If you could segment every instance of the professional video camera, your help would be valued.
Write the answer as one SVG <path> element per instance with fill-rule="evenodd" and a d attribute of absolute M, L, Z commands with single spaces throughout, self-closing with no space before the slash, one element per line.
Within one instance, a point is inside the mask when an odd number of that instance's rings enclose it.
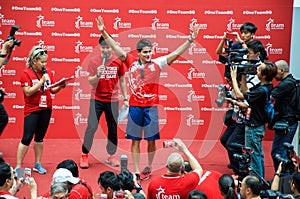
<path fill-rule="evenodd" d="M 225 86 L 227 85 L 219 85 L 217 88 L 219 92 L 219 98 L 215 100 L 216 103 L 218 107 L 222 107 L 225 101 L 225 98 L 232 98 L 231 94 L 227 87 Z"/>
<path fill-rule="evenodd" d="M 249 50 L 245 48 L 237 49 L 232 48 L 232 43 L 234 42 L 230 39 L 226 39 L 225 42 L 227 48 L 225 48 L 225 53 L 227 53 L 227 55 L 226 56 L 222 55 L 219 55 L 219 61 L 224 64 L 225 64 L 225 73 L 230 73 L 230 67 L 232 66 L 236 66 L 237 68 L 237 73 L 240 74 L 250 74 L 255 75 L 257 72 L 257 68 L 256 63 L 260 61 L 259 60 L 247 59 L 244 58 L 244 55 L 247 55 L 248 51 Z"/>
<path fill-rule="evenodd" d="M 21 40 L 17 40 L 15 37 L 15 32 L 19 30 L 20 28 L 20 26 L 12 26 L 11 31 L 10 29 L 10 33 L 6 41 L 13 40 L 13 46 L 10 48 L 12 48 L 17 45 L 18 46 L 22 45 L 21 44 Z"/>
<path fill-rule="evenodd" d="M 276 154 L 275 157 L 279 162 L 282 162 L 282 173 L 289 173 L 291 174 L 295 172 L 295 170 L 296 166 L 294 164 L 292 159 L 294 155 L 294 146 L 287 142 L 285 142 L 284 141 L 283 146 L 286 150 L 286 157 L 288 158 L 281 157 L 281 155 L 280 154 Z"/>
<path fill-rule="evenodd" d="M 262 190 L 260 194 L 261 199 L 287 199 L 294 198 L 289 194 L 282 194 L 281 192 L 272 190 Z"/>
<path fill-rule="evenodd" d="M 241 154 L 233 154 L 233 156 L 239 163 L 239 169 L 238 174 L 241 178 L 242 179 L 248 175 L 249 175 L 249 170 L 251 159 L 251 155 L 253 151 L 250 147 L 245 147 L 241 145 L 241 146 L 243 153 Z M 235 145 L 240 146 L 239 144 L 232 144 L 233 146 Z"/>

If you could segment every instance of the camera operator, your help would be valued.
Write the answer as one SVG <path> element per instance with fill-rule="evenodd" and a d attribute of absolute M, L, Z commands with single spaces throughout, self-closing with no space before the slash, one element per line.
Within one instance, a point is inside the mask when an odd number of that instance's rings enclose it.
<path fill-rule="evenodd" d="M 264 137 L 265 131 L 265 125 L 267 122 L 267 115 L 263 107 L 266 103 L 266 94 L 264 90 L 261 86 L 265 86 L 270 92 L 272 88 L 271 82 L 276 73 L 276 68 L 273 63 L 269 62 L 263 62 L 257 69 L 257 76 L 260 82 L 249 90 L 247 86 L 246 81 L 245 74 L 242 74 L 241 86 L 242 90 L 241 92 L 237 80 L 237 67 L 231 67 L 231 75 L 233 83 L 233 88 L 236 95 L 237 99 L 245 99 L 249 105 L 247 109 L 247 116 L 245 122 L 245 146 L 250 148 L 253 150 L 253 154 L 251 156 L 251 161 L 250 166 L 251 172 L 263 178 L 264 176 L 264 157 L 262 145 L 262 141 Z"/>
<path fill-rule="evenodd" d="M 220 140 L 222 144 L 225 148 L 227 150 L 230 163 L 228 166 L 228 168 L 232 169 L 235 175 L 239 175 L 240 174 L 239 169 L 239 161 L 235 160 L 234 156 L 232 155 L 237 154 L 242 154 L 242 152 L 241 148 L 232 147 L 232 143 L 243 145 L 245 144 L 245 131 L 244 120 L 246 115 L 246 111 L 247 105 L 241 100 L 236 99 L 235 94 L 233 90 L 227 92 L 229 92 L 229 93 L 225 99 L 228 103 L 229 107 L 229 109 L 232 109 L 231 114 L 225 117 L 231 117 L 228 119 L 232 119 L 232 123 L 228 124 L 226 129 L 223 134 Z M 232 87 L 232 81 L 230 75 L 225 74 L 225 78 L 228 84 Z M 226 123 L 225 118 L 224 120 L 225 125 Z"/>
<path fill-rule="evenodd" d="M 282 162 L 279 164 L 276 172 L 274 175 L 273 182 L 272 180 L 271 190 L 277 191 L 277 190 L 284 194 L 292 194 L 293 192 L 290 185 L 290 180 L 291 182 L 292 177 L 295 173 L 299 173 L 300 171 L 299 164 L 297 163 L 293 160 L 293 164 L 295 165 L 295 172 L 291 175 L 286 176 L 282 176 L 283 170 L 282 166 L 283 168 L 284 163 Z M 299 186 L 298 188 L 300 188 Z M 298 190 L 299 192 L 299 189 Z"/>
<path fill-rule="evenodd" d="M 4 63 L 6 57 L 9 51 L 13 46 L 14 42 L 12 38 L 11 40 L 6 41 L 3 45 L 1 50 L 0 57 L 0 69 Z"/>
<path fill-rule="evenodd" d="M 277 73 L 274 79 L 281 82 L 272 90 L 270 99 L 275 102 L 274 108 L 276 117 L 276 122 L 274 128 L 275 131 L 272 146 L 271 154 L 275 170 L 276 171 L 278 167 L 279 163 L 278 159 L 276 158 L 276 154 L 278 154 L 283 158 L 287 158 L 286 150 L 284 149 L 283 144 L 285 142 L 292 143 L 298 124 L 294 114 L 294 110 L 292 105 L 296 102 L 294 96 L 296 92 L 296 88 L 294 83 L 295 79 L 289 71 L 289 66 L 287 62 L 283 60 L 280 60 L 274 63 L 277 67 Z"/>
<path fill-rule="evenodd" d="M 121 183 L 117 174 L 111 171 L 106 171 L 101 173 L 98 179 L 98 183 L 101 190 L 102 196 L 105 196 L 100 198 L 114 199 L 112 198 L 125 198 L 125 192 L 121 190 Z"/>

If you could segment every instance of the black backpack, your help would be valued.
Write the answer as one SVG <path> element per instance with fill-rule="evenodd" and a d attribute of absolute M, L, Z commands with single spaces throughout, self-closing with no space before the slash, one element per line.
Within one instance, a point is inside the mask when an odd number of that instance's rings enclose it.
<path fill-rule="evenodd" d="M 297 121 L 300 121 L 300 80 L 296 79 L 289 78 L 291 79 L 288 80 L 293 81 L 293 82 L 295 86 L 295 91 L 292 101 L 292 105 L 294 112 L 295 117 Z"/>

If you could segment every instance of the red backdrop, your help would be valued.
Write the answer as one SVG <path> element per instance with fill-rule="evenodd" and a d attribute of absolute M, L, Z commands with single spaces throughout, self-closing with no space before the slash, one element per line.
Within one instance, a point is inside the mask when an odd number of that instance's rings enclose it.
<path fill-rule="evenodd" d="M 160 80 L 160 100 L 159 111 L 161 132 L 162 138 L 180 137 L 186 139 L 217 140 L 224 129 L 222 119 L 225 108 L 218 108 L 214 101 L 217 97 L 217 85 L 224 83 L 223 75 L 224 65 L 219 62 L 215 50 L 224 32 L 239 31 L 240 26 L 245 22 L 249 21 L 257 25 L 258 29 L 255 38 L 261 40 L 265 45 L 270 61 L 281 59 L 289 60 L 293 1 L 271 0 L 255 0 L 244 2 L 237 0 L 183 0 L 168 1 L 164 0 L 141 1 L 133 0 L 124 2 L 118 0 L 102 1 L 90 0 L 85 2 L 80 0 L 50 1 L 43 0 L 35 1 L 16 0 L 1 2 L 0 11 L 0 41 L 2 45 L 8 35 L 12 25 L 17 25 L 22 27 L 14 36 L 23 42 L 20 47 L 16 47 L 8 64 L 0 70 L 0 87 L 4 88 L 7 94 L 4 103 L 9 115 L 9 124 L 0 138 L 20 138 L 23 131 L 23 109 L 24 103 L 22 90 L 20 86 L 20 75 L 32 46 L 39 45 L 48 50 L 48 66 L 54 70 L 55 80 L 75 74 L 76 80 L 68 85 L 63 91 L 53 96 L 53 112 L 47 138 L 82 138 L 87 121 L 90 93 L 90 87 L 87 82 L 88 73 L 86 69 L 90 56 L 99 56 L 98 39 L 100 35 L 96 25 L 95 18 L 99 15 L 103 16 L 107 29 L 123 49 L 131 53 L 135 53 L 135 44 L 139 39 L 146 38 L 153 42 L 154 57 L 169 53 L 186 40 L 192 25 L 196 23 L 200 25 L 201 29 L 198 38 L 182 56 L 169 67 L 162 71 Z M 106 132 L 105 121 L 102 116 L 100 129 L 96 136 L 102 138 Z M 123 138 L 126 121 L 119 124 L 120 130 L 119 137 Z M 266 139 L 271 139 L 271 133 L 267 133 Z"/>

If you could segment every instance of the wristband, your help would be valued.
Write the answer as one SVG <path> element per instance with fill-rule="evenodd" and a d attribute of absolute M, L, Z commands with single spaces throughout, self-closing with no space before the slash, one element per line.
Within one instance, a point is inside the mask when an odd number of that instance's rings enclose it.
<path fill-rule="evenodd" d="M 277 172 L 273 175 L 276 176 L 280 177 L 281 175 L 281 174 Z"/>
<path fill-rule="evenodd" d="M 128 99 L 126 98 L 124 98 L 124 101 L 128 101 Z"/>
<path fill-rule="evenodd" d="M 99 76 L 97 72 L 96 77 L 98 78 L 102 77 L 100 75 Z"/>
<path fill-rule="evenodd" d="M 8 54 L 0 54 L 0 58 L 5 58 L 7 55 Z"/>
<path fill-rule="evenodd" d="M 142 189 L 142 187 L 139 183 L 136 187 L 135 185 L 135 189 L 138 194 Z"/>
<path fill-rule="evenodd" d="M 244 40 L 242 43 L 241 41 L 241 45 L 244 45 L 245 44 Z"/>

